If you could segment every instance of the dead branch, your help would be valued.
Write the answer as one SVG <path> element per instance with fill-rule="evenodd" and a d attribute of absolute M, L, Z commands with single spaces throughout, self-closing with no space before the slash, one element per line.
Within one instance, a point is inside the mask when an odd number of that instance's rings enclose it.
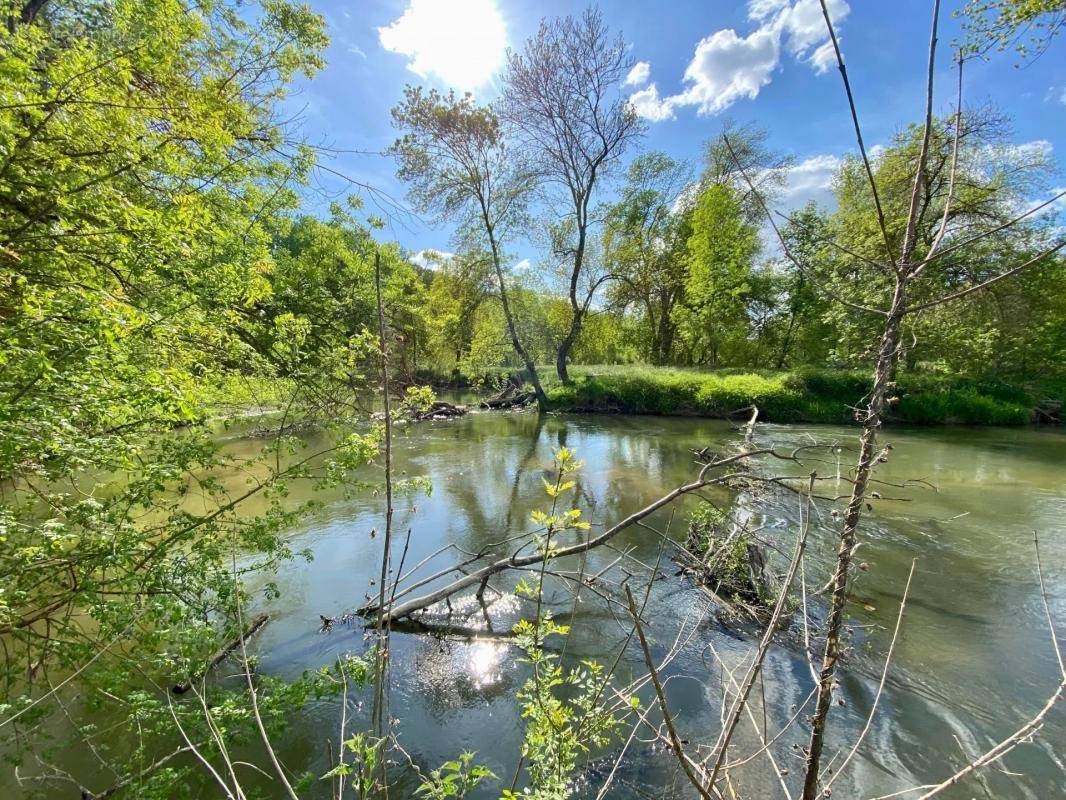
<path fill-rule="evenodd" d="M 245 641 L 266 625 L 269 620 L 269 615 L 264 613 L 253 617 L 240 634 L 229 641 L 209 659 L 204 669 L 171 688 L 174 694 L 180 695 L 189 691 L 195 681 L 196 683 L 221 663 Z"/>
<path fill-rule="evenodd" d="M 797 460 L 795 455 L 790 456 L 778 453 L 772 447 L 745 452 L 708 462 L 702 466 L 696 480 L 678 487 L 594 537 L 570 546 L 561 548 L 547 556 L 549 560 L 580 554 L 608 542 L 618 534 L 681 497 L 712 485 L 730 484 L 746 478 L 755 479 L 754 473 L 748 472 L 727 473 L 710 476 L 711 471 L 731 467 L 751 457 L 765 454 L 787 460 Z M 390 604 L 387 609 L 371 605 L 365 606 L 356 612 L 362 615 L 380 613 L 391 619 L 398 619 L 422 610 L 463 590 L 487 581 L 493 575 L 512 569 L 519 569 L 539 564 L 546 559 L 542 552 L 521 555 L 519 550 L 510 556 L 502 558 L 483 567 L 465 574 L 448 585 L 398 605 Z M 455 571 L 453 567 L 442 574 Z M 402 597 L 406 590 L 396 596 Z"/>
<path fill-rule="evenodd" d="M 729 720 L 719 737 L 716 749 L 718 754 L 710 776 L 710 784 L 713 785 L 725 761 L 731 739 L 755 682 L 759 674 L 773 636 L 783 615 L 783 611 L 788 599 L 789 592 L 804 551 L 809 531 L 809 523 L 801 526 L 795 551 L 787 573 L 781 584 L 778 597 L 772 615 L 760 642 L 756 655 L 731 710 Z M 811 473 L 808 489 L 808 504 L 813 488 L 815 475 Z"/>
<path fill-rule="evenodd" d="M 659 677 L 644 633 L 639 620 L 639 614 L 628 584 L 625 588 L 629 608 L 654 688 L 659 706 L 670 737 L 671 746 L 687 778 L 704 800 L 713 800 L 714 796 L 704 787 L 702 777 L 696 773 L 702 771 L 685 753 L 673 722 Z M 714 795 L 721 796 L 716 790 Z"/>

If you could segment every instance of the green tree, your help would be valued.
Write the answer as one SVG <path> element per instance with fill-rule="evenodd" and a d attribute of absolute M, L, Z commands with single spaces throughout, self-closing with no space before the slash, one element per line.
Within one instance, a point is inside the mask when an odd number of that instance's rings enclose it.
<path fill-rule="evenodd" d="M 404 100 L 391 111 L 395 124 L 406 133 L 390 148 L 399 160 L 399 177 L 410 184 L 410 196 L 419 208 L 435 211 L 440 218 L 460 221 L 460 236 L 471 240 L 488 249 L 497 278 L 499 295 L 514 349 L 523 361 L 541 407 L 547 402 L 534 363 L 520 339 L 510 306 L 504 244 L 520 219 L 529 186 L 530 175 L 514 158 L 505 143 L 497 116 L 491 108 L 477 106 L 469 94 L 458 99 L 453 92 L 443 96 L 435 90 L 425 91 L 420 87 L 406 87 Z"/>
<path fill-rule="evenodd" d="M 747 339 L 750 320 L 747 313 L 747 301 L 752 292 L 753 271 L 760 248 L 758 229 L 745 219 L 737 193 L 725 185 L 712 185 L 700 195 L 692 212 L 691 231 L 687 243 L 688 256 L 685 280 L 685 303 L 682 312 L 683 333 L 693 363 L 719 366 L 725 348 L 733 341 Z"/>
<path fill-rule="evenodd" d="M 270 570 L 291 554 L 284 532 L 307 507 L 285 501 L 288 481 L 316 479 L 337 486 L 375 454 L 377 431 L 338 434 L 327 452 L 303 452 L 300 441 L 281 435 L 250 459 L 222 451 L 200 424 L 205 389 L 224 376 L 299 374 L 300 362 L 318 347 L 330 278 L 281 244 L 302 239 L 353 270 L 358 266 L 331 229 L 280 219 L 295 203 L 293 185 L 310 167 L 308 152 L 282 158 L 285 132 L 277 126 L 277 104 L 294 78 L 316 72 L 326 40 L 321 19 L 304 7 L 271 0 L 258 6 L 212 3 L 189 7 L 173 0 L 126 0 L 89 4 L 57 1 L 27 5 L 0 34 L 0 402 L 0 623 L 5 649 L 0 736 L 20 738 L 19 755 L 39 753 L 50 726 L 40 721 L 54 706 L 47 684 L 56 673 L 69 675 L 88 708 L 121 707 L 136 748 L 109 756 L 120 786 L 134 785 L 138 797 L 169 797 L 186 774 L 153 759 L 173 742 L 177 723 L 199 744 L 212 741 L 204 715 L 192 705 L 170 714 L 164 689 L 202 671 L 205 659 L 240 627 L 237 602 L 246 598 L 243 571 Z M 262 711 L 271 730 L 314 690 L 308 682 L 285 685 L 268 680 L 261 683 Z M 210 699 L 215 722 L 238 738 L 251 729 L 244 696 L 221 690 Z M 367 343 L 353 324 L 335 336 L 328 364 L 338 370 L 366 359 Z M 305 309 L 297 307 L 297 284 L 310 274 L 317 280 Z M 327 297 L 346 313 L 360 313 L 340 286 Z M 248 483 L 227 484 L 218 472 L 238 468 Z M 242 553 L 242 571 L 235 574 L 232 557 Z M 152 763 L 169 782 L 142 768 Z M 90 735 L 91 722 L 72 734 Z M 253 497 L 260 513 L 247 512 Z"/>
<path fill-rule="evenodd" d="M 687 166 L 657 151 L 638 156 L 629 167 L 619 200 L 608 208 L 604 230 L 604 249 L 608 272 L 614 276 L 608 295 L 610 306 L 622 315 L 634 307 L 643 319 L 646 345 L 642 356 L 653 364 L 668 364 L 672 358 L 677 324 L 675 307 L 683 300 L 686 270 L 685 250 L 690 230 L 691 211 L 684 195 L 688 182 Z"/>
<path fill-rule="evenodd" d="M 968 55 L 982 54 L 993 48 L 1003 50 L 1012 46 L 1023 59 L 1033 53 L 1042 54 L 1066 23 L 1066 3 L 1061 0 L 969 0 L 961 13 L 964 17 L 967 37 L 962 50 Z"/>
<path fill-rule="evenodd" d="M 823 320 L 828 308 L 828 299 L 814 287 L 804 272 L 789 268 L 787 261 L 777 264 L 776 278 L 777 290 L 780 294 L 776 332 L 776 353 L 773 358 L 773 366 L 779 370 L 790 364 L 825 364 L 834 330 Z M 832 233 L 828 218 L 811 202 L 803 208 L 792 213 L 781 228 L 782 235 L 790 252 L 803 264 L 817 274 L 823 274 L 834 254 L 828 244 Z"/>

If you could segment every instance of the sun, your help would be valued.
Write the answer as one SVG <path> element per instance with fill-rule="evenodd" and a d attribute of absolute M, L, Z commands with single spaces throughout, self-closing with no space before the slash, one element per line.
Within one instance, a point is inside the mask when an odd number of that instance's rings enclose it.
<path fill-rule="evenodd" d="M 506 49 L 506 26 L 495 0 L 411 0 L 402 16 L 389 25 L 378 29 L 381 44 L 386 50 L 408 56 L 408 68 L 422 78 L 434 77 L 451 87 L 464 91 L 472 91 L 487 83 L 504 64 Z"/>

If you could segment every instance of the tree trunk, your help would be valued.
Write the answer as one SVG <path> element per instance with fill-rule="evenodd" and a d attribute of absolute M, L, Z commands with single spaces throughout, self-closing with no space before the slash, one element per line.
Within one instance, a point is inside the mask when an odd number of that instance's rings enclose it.
<path fill-rule="evenodd" d="M 539 379 L 535 364 L 522 344 L 518 336 L 508 298 L 505 280 L 500 262 L 499 251 L 493 232 L 486 218 L 486 224 L 489 234 L 494 266 L 499 285 L 501 303 L 504 313 L 513 348 L 522 360 L 528 373 L 533 386 L 539 410 L 544 411 L 547 405 L 547 398 Z"/>
<path fill-rule="evenodd" d="M 580 331 L 580 315 L 575 312 L 575 316 L 570 331 L 560 344 L 557 353 L 556 367 L 559 378 L 565 383 L 570 383 L 571 380 L 568 374 L 567 363 L 569 353 L 573 346 Z"/>
<path fill-rule="evenodd" d="M 841 635 L 847 598 L 848 574 L 870 474 L 880 454 L 875 455 L 876 435 L 881 424 L 888 386 L 898 358 L 901 321 L 904 314 L 906 280 L 901 278 L 897 282 L 892 304 L 882 336 L 875 368 L 873 384 L 865 415 L 852 494 L 844 517 L 832 586 L 830 613 L 826 622 L 826 640 L 818 686 L 818 694 L 812 725 L 802 800 L 815 800 L 820 796 L 819 775 L 827 719 L 832 700 L 832 686 L 841 650 Z"/>

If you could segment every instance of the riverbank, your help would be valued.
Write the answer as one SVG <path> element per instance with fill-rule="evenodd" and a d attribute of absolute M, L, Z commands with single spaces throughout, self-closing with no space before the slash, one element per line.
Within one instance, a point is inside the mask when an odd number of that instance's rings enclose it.
<path fill-rule="evenodd" d="M 564 386 L 548 367 L 542 373 L 550 411 L 690 416 L 726 419 L 741 409 L 756 404 L 764 422 L 854 423 L 855 409 L 861 406 L 870 384 L 869 374 L 857 371 L 803 369 L 794 371 L 694 370 L 627 365 L 611 366 L 571 366 L 572 383 Z M 921 425 L 1022 425 L 1060 419 L 1066 383 L 1050 381 L 1022 385 L 982 379 L 914 374 L 900 374 L 886 422 Z M 454 387 L 470 384 L 462 375 L 450 376 L 439 384 Z"/>

